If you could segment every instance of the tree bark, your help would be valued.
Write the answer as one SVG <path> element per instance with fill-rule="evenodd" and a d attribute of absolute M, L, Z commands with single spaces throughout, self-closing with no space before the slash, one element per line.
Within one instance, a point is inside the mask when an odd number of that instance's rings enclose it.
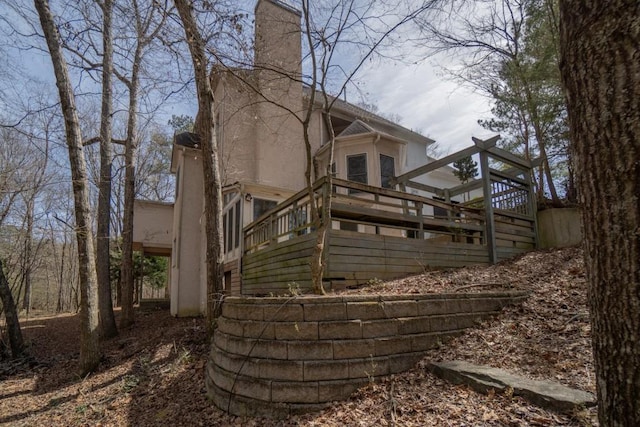
<path fill-rule="evenodd" d="M 89 205 L 87 172 L 83 149 L 83 141 L 73 92 L 66 62 L 62 52 L 60 37 L 47 0 L 34 0 L 35 5 L 50 54 L 56 79 L 65 126 L 66 139 L 68 147 L 75 209 L 75 231 L 78 247 L 78 262 L 80 297 L 80 373 L 84 375 L 94 370 L 100 362 L 97 276 Z"/>
<path fill-rule="evenodd" d="M 211 336 L 215 326 L 216 319 L 220 316 L 222 307 L 224 286 L 222 223 L 222 199 L 218 149 L 214 129 L 215 119 L 214 110 L 215 102 L 213 90 L 208 72 L 208 61 L 206 55 L 205 44 L 192 13 L 191 1 L 187 0 L 174 0 L 175 4 L 182 22 L 191 55 L 195 75 L 195 79 L 198 101 L 198 112 L 194 126 L 195 131 L 199 136 L 203 154 L 204 200 L 206 236 L 207 318 L 207 328 Z"/>
<path fill-rule="evenodd" d="M 112 152 L 111 146 L 112 134 L 112 88 L 113 62 L 112 27 L 111 22 L 113 6 L 112 0 L 105 0 L 101 7 L 103 14 L 103 42 L 102 95 L 100 140 L 100 173 L 97 220 L 97 242 L 96 265 L 98 281 L 100 332 L 102 338 L 110 338 L 118 335 L 113 309 L 110 276 L 110 226 L 111 204 Z"/>
<path fill-rule="evenodd" d="M 134 287 L 133 236 L 134 203 L 135 195 L 136 158 L 138 139 L 137 129 L 138 89 L 139 73 L 142 54 L 141 41 L 137 41 L 134 56 L 131 79 L 127 83 L 129 94 L 129 112 L 127 126 L 127 136 L 125 146 L 125 174 L 123 220 L 122 234 L 123 238 L 121 273 L 121 289 L 122 305 L 121 327 L 127 327 L 134 323 Z"/>
<path fill-rule="evenodd" d="M 0 259 L 0 299 L 2 303 L 6 321 L 6 327 L 9 338 L 9 343 L 12 355 L 15 358 L 19 357 L 25 354 L 25 350 L 24 343 L 21 331 L 16 307 L 8 281 L 5 276 L 4 271 L 3 261 Z"/>
<path fill-rule="evenodd" d="M 35 194 L 27 200 L 26 213 L 26 220 L 27 226 L 24 251 L 23 256 L 23 268 L 25 291 L 23 301 L 23 308 L 28 316 L 30 314 L 32 295 L 32 271 L 33 261 L 32 257 L 33 247 L 33 236 L 34 214 L 34 202 Z"/>
<path fill-rule="evenodd" d="M 613 0 L 606 2 L 591 0 L 566 0 L 561 3 L 561 71 L 567 97 L 571 137 L 580 201 L 583 207 L 585 258 L 587 274 L 600 423 L 604 426 L 636 426 L 640 424 L 640 313 L 640 127 L 640 4 L 634 0 Z"/>

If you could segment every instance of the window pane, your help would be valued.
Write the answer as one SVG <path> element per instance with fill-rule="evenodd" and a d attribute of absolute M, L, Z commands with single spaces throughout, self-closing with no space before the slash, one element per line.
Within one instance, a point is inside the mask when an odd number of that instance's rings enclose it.
<path fill-rule="evenodd" d="M 272 209 L 277 206 L 277 202 L 269 200 L 254 198 L 253 201 L 253 220 L 255 220 L 261 216 L 268 211 Z"/>
<path fill-rule="evenodd" d="M 394 159 L 393 157 L 388 156 L 381 154 L 380 157 L 381 186 L 383 188 L 394 188 L 391 184 L 391 179 L 395 176 Z"/>
<path fill-rule="evenodd" d="M 240 212 L 240 201 L 237 201 L 235 207 L 234 206 L 235 212 L 235 243 L 234 248 L 237 248 L 239 246 L 240 238 L 240 230 L 242 227 Z"/>
<path fill-rule="evenodd" d="M 230 209 L 227 214 L 227 239 L 228 244 L 226 250 L 226 252 L 230 252 L 234 246 L 233 245 L 233 211 L 232 213 Z"/>
<path fill-rule="evenodd" d="M 227 253 L 229 247 L 227 233 L 226 231 L 227 227 L 227 223 L 228 213 L 224 214 L 222 223 L 223 227 L 224 247 L 224 253 Z"/>
<path fill-rule="evenodd" d="M 350 181 L 366 184 L 368 183 L 367 176 L 367 169 L 366 154 L 358 154 L 360 155 L 347 156 L 347 179 Z"/>

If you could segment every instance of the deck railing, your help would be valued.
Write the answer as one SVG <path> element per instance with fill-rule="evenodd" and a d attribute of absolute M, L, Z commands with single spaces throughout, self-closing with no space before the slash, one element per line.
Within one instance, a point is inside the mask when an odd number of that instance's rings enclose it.
<path fill-rule="evenodd" d="M 312 219 L 311 204 L 308 190 L 304 189 L 261 216 L 244 228 L 244 253 L 251 253 L 266 247 L 270 244 L 286 241 L 294 237 L 309 233 L 312 229 Z M 326 186 L 326 179 L 321 179 L 314 184 L 313 189 L 317 207 L 321 210 L 323 199 L 323 192 Z"/>
<path fill-rule="evenodd" d="M 369 234 L 377 234 L 418 239 L 434 239 L 479 245 L 485 244 L 485 215 L 482 209 L 437 200 L 393 190 L 380 188 L 333 178 L 330 190 L 327 178 L 322 178 L 313 185 L 313 195 L 320 214 L 328 194 L 332 195 L 330 217 L 320 219 L 332 221 L 331 228 L 353 231 Z M 244 229 L 244 253 L 252 253 L 267 247 L 271 244 L 283 242 L 313 231 L 311 205 L 308 191 L 304 189 L 263 215 Z"/>

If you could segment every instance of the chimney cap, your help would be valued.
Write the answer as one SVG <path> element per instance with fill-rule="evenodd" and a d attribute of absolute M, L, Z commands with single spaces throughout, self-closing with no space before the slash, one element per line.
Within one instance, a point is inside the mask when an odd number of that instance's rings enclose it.
<path fill-rule="evenodd" d="M 302 12 L 293 6 L 290 5 L 280 0 L 258 0 L 255 9 L 256 11 L 261 2 L 267 1 L 272 4 L 282 8 L 301 17 L 302 16 Z"/>

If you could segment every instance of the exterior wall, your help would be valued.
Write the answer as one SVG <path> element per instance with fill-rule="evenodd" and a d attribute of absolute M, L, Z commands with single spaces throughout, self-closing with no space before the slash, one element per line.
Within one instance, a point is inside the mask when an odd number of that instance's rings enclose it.
<path fill-rule="evenodd" d="M 133 237 L 134 245 L 139 249 L 165 249 L 170 252 L 172 244 L 174 207 L 173 203 L 166 203 L 137 200 L 134 203 L 134 214 Z"/>
<path fill-rule="evenodd" d="M 256 27 L 255 62 L 259 90 L 270 102 L 258 102 L 256 126 L 257 128 L 255 181 L 260 184 L 296 191 L 304 187 L 305 153 L 301 124 L 297 118 L 292 116 L 292 113 L 302 114 L 302 86 L 298 80 L 301 74 L 301 52 L 300 13 L 281 3 L 269 0 L 259 0 L 256 7 Z"/>
<path fill-rule="evenodd" d="M 171 314 L 175 316 L 193 316 L 202 314 L 201 289 L 201 267 L 202 263 L 201 240 L 203 235 L 201 227 L 201 218 L 203 211 L 203 177 L 201 160 L 197 158 L 200 150 L 180 149 L 177 168 L 179 176 L 177 183 L 177 193 L 174 211 L 174 235 L 172 253 L 171 288 Z"/>
<path fill-rule="evenodd" d="M 546 209 L 537 213 L 539 239 L 540 239 L 540 248 L 563 247 L 572 246 L 582 243 L 583 236 L 582 231 L 582 216 L 579 208 L 561 208 L 559 209 Z"/>
<path fill-rule="evenodd" d="M 304 187 L 301 187 L 296 191 L 248 183 L 242 185 L 243 194 L 245 201 L 243 209 L 243 226 L 246 226 L 254 221 L 253 215 L 255 199 L 261 199 L 274 201 L 280 203 L 290 197 L 298 191 L 299 191 Z"/>
<path fill-rule="evenodd" d="M 253 101 L 255 97 L 248 88 L 243 88 L 243 83 L 230 72 L 220 71 L 217 76 L 218 82 L 215 93 L 217 104 L 216 114 L 218 118 L 217 136 L 220 149 L 221 171 L 221 179 L 224 186 L 240 181 L 252 181 L 256 179 L 255 173 L 256 167 L 256 145 L 258 140 L 256 124 L 257 109 Z M 252 79 L 251 73 L 240 71 L 244 79 Z"/>
<path fill-rule="evenodd" d="M 240 267 L 239 269 L 240 260 L 236 259 L 228 262 L 224 264 L 225 277 L 230 277 L 230 282 L 225 282 L 225 291 L 227 295 L 233 295 L 235 296 L 240 295 L 241 289 Z"/>
<path fill-rule="evenodd" d="M 227 298 L 216 330 L 206 371 L 207 390 L 215 405 L 235 415 L 285 418 L 291 414 L 318 410 L 337 400 L 344 400 L 359 387 L 381 377 L 409 369 L 423 357 L 425 351 L 500 311 L 506 305 L 523 302 L 526 293 L 510 292 L 506 293 L 412 295 L 274 298 Z"/>
<path fill-rule="evenodd" d="M 312 149 L 312 153 L 316 153 L 319 148 L 325 143 L 328 138 L 328 136 L 322 116 L 322 112 L 318 109 L 314 109 L 312 113 L 309 125 L 309 137 Z M 308 108 L 308 100 L 305 99 L 305 108 Z"/>
<path fill-rule="evenodd" d="M 254 221 L 254 204 L 257 199 L 269 200 L 280 203 L 294 194 L 294 192 L 276 188 L 247 183 L 241 183 L 234 187 L 234 191 L 240 193 L 228 202 L 228 206 L 233 205 L 239 200 L 241 204 L 241 230 Z M 230 274 L 230 283 L 227 283 L 226 292 L 231 295 L 238 295 L 242 292 L 240 286 L 242 273 L 240 268 L 242 248 L 244 243 L 242 231 L 240 231 L 240 237 L 241 241 L 239 247 L 225 254 L 225 265 L 224 269 L 225 273 Z"/>
<path fill-rule="evenodd" d="M 336 165 L 336 177 L 342 179 L 347 179 L 347 157 L 353 155 L 362 154 L 366 154 L 367 160 L 367 185 L 381 187 L 380 163 L 379 155 L 383 154 L 394 158 L 394 167 L 397 174 L 401 173 L 402 167 L 405 161 L 406 153 L 406 144 L 401 142 L 387 139 L 383 136 L 378 138 L 373 134 L 364 134 L 366 135 L 341 138 L 337 139 L 334 149 L 334 162 Z M 326 170 L 329 152 L 325 149 L 318 157 L 320 169 L 320 176 L 324 176 Z"/>

